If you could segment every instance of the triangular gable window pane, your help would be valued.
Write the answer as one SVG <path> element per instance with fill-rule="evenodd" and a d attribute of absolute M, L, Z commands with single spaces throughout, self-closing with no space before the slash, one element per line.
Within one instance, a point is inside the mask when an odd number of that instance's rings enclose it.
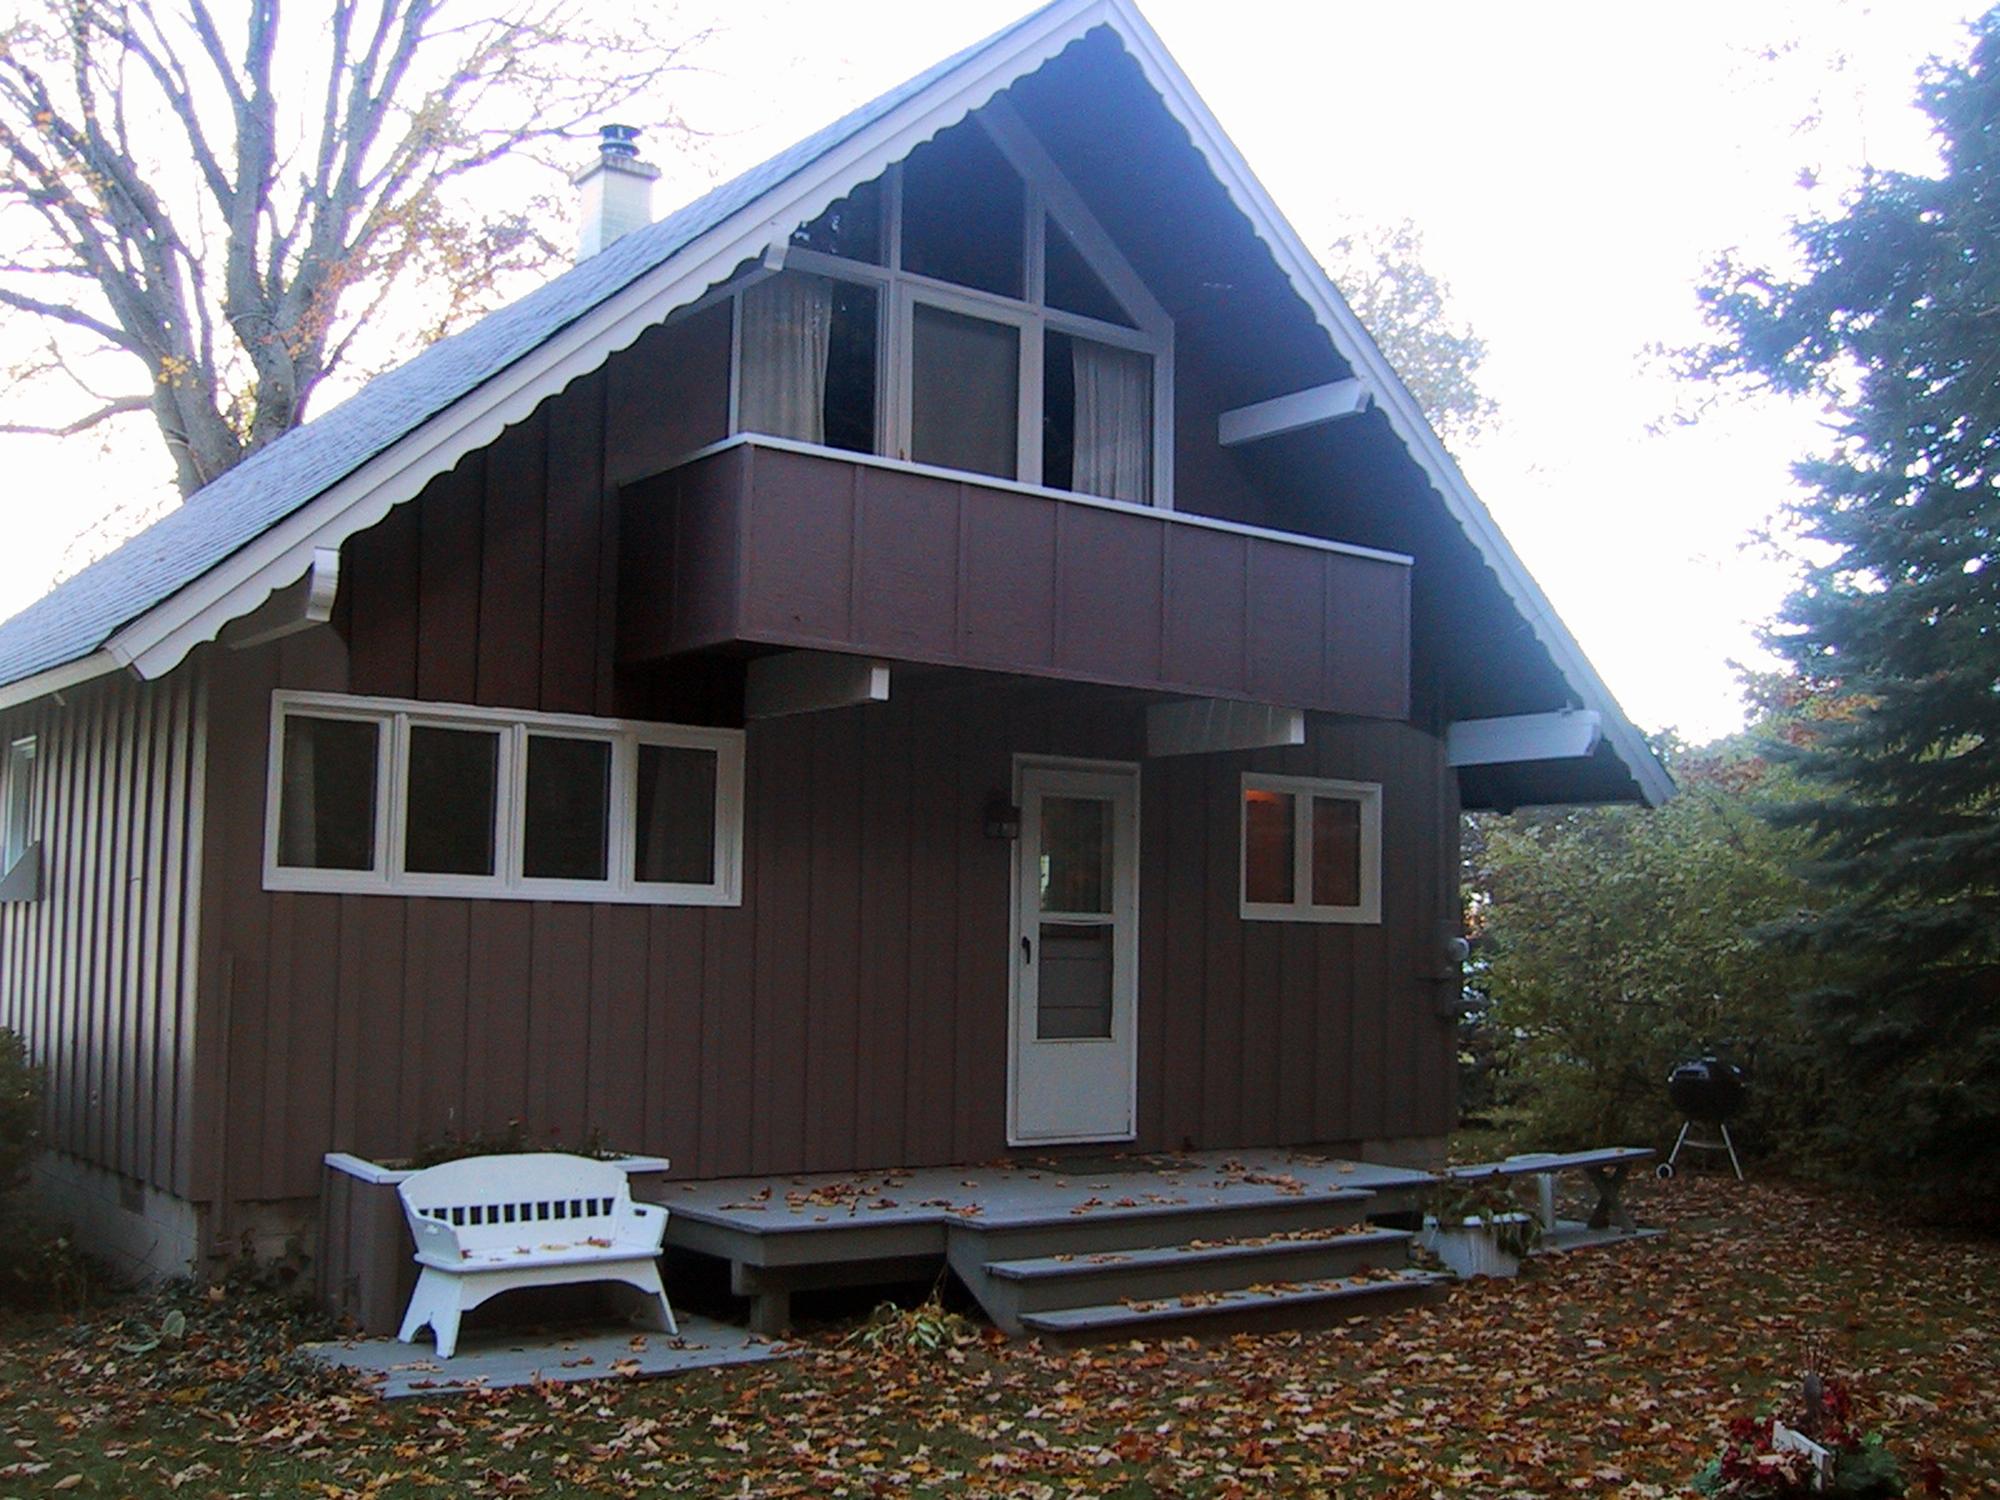
<path fill-rule="evenodd" d="M 884 262 L 883 196 L 880 178 L 861 184 L 811 222 L 793 232 L 791 244 L 837 257 L 873 264 Z"/>
<path fill-rule="evenodd" d="M 1136 322 L 1115 297 L 1059 225 L 1051 218 L 1046 223 L 1045 252 L 1046 304 L 1059 310 L 1127 327 L 1137 327 Z"/>
<path fill-rule="evenodd" d="M 918 147 L 905 161 L 903 176 L 902 269 L 909 272 L 1019 300 L 1025 296 L 1024 255 L 1025 187 L 1011 166 L 977 124 L 967 120 Z"/>

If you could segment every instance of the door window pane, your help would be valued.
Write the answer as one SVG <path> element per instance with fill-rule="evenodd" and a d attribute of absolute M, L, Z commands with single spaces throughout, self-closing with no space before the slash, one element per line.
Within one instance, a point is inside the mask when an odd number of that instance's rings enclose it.
<path fill-rule="evenodd" d="M 530 734 L 527 745 L 523 861 L 523 875 L 532 878 L 602 880 L 608 877 L 611 746 L 608 741 Z"/>
<path fill-rule="evenodd" d="M 1361 803 L 1347 798 L 1314 797 L 1312 808 L 1312 903 L 1316 906 L 1347 907 L 1359 906 L 1361 897 Z"/>
<path fill-rule="evenodd" d="M 903 167 L 902 267 L 907 271 L 1017 299 L 1024 297 L 1025 194 L 1021 180 L 977 123 L 968 121 L 943 132 L 911 153 Z"/>
<path fill-rule="evenodd" d="M 1244 792 L 1245 900 L 1251 903 L 1290 903 L 1294 900 L 1295 807 L 1293 794 L 1253 788 Z"/>
<path fill-rule="evenodd" d="M 717 754 L 698 748 L 643 744 L 638 749 L 634 877 L 638 882 L 707 884 L 715 880 Z"/>
<path fill-rule="evenodd" d="M 373 722 L 289 714 L 284 717 L 277 864 L 292 868 L 365 871 L 374 868 L 379 726 Z"/>
<path fill-rule="evenodd" d="M 1018 473 L 1020 334 L 1014 326 L 950 312 L 922 303 L 916 305 L 912 330 L 912 459 L 920 463 L 1014 479 Z"/>
<path fill-rule="evenodd" d="M 1038 1040 L 1111 1037 L 1115 929 L 1110 923 L 1090 926 L 1046 923 L 1039 924 L 1040 946 L 1037 975 L 1036 1030 Z"/>
<path fill-rule="evenodd" d="M 488 875 L 495 874 L 495 829 L 500 735 L 496 732 L 417 725 L 410 727 L 408 757 L 408 805 L 406 810 L 404 868 L 413 873 Z"/>
<path fill-rule="evenodd" d="M 1112 805 L 1107 801 L 1095 798 L 1044 796 L 1041 805 L 1041 832 L 1040 909 L 1045 912 L 1109 914 L 1112 910 L 1114 867 Z"/>

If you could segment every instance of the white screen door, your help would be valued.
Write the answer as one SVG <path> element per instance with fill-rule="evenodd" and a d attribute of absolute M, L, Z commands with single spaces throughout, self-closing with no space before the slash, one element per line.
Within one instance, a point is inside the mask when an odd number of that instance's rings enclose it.
<path fill-rule="evenodd" d="M 1019 770 L 1021 825 L 1016 876 L 1010 1138 L 1021 1143 L 1128 1139 L 1134 1134 L 1137 947 L 1137 768 L 1025 764 Z"/>

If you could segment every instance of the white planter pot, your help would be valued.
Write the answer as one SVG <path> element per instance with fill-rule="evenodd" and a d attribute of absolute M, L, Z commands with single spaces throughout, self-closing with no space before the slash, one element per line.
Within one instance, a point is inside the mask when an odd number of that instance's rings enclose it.
<path fill-rule="evenodd" d="M 1476 1216 L 1456 1223 L 1442 1225 L 1427 1219 L 1422 1243 L 1462 1280 L 1483 1275 L 1510 1278 L 1519 1274 L 1520 1258 L 1501 1250 L 1496 1242 L 1498 1225 L 1529 1222 L 1526 1214 L 1495 1215 L 1491 1223 Z"/>

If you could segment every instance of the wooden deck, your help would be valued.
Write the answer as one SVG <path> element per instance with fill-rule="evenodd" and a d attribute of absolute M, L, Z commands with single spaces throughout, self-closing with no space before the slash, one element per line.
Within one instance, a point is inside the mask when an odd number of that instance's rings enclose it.
<path fill-rule="evenodd" d="M 1430 1279 L 1407 1269 L 1407 1234 L 1369 1221 L 1411 1213 L 1432 1178 L 1420 1171 L 1297 1153 L 1248 1151 L 1016 1161 L 937 1169 L 710 1180 L 681 1184 L 662 1195 L 670 1211 L 667 1245 L 728 1260 L 734 1292 L 752 1299 L 752 1325 L 761 1333 L 783 1331 L 792 1291 L 913 1279 L 948 1263 L 999 1326 L 1011 1333 L 1082 1339 L 1170 1327 L 1175 1331 L 1356 1314 L 1371 1297 L 1403 1299 L 1426 1290 Z"/>

